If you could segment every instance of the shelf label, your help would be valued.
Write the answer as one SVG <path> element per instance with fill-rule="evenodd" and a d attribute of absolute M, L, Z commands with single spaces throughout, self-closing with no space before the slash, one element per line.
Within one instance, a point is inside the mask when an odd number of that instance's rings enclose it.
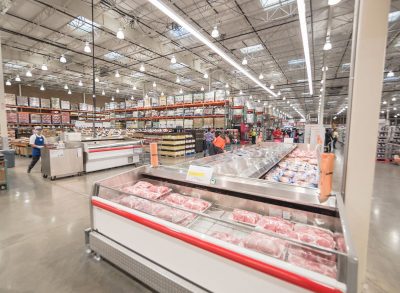
<path fill-rule="evenodd" d="M 206 184 L 210 184 L 211 182 L 213 172 L 213 168 L 200 166 L 190 165 L 189 169 L 187 173 L 186 180 L 198 183 Z"/>

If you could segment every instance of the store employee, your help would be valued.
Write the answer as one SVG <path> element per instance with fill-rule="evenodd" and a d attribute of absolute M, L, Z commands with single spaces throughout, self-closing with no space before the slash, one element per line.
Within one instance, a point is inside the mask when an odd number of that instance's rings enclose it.
<path fill-rule="evenodd" d="M 30 144 L 32 148 L 32 160 L 28 168 L 27 172 L 30 173 L 32 168 L 35 166 L 41 155 L 41 149 L 45 146 L 46 142 L 46 141 L 45 137 L 40 133 L 42 133 L 42 129 L 39 125 L 34 128 L 34 133 L 30 138 Z"/>

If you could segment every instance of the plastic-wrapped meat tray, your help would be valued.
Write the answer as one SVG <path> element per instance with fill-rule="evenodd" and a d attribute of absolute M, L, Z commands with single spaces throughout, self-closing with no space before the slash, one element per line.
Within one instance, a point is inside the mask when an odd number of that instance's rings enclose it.
<path fill-rule="evenodd" d="M 239 209 L 234 209 L 230 217 L 231 220 L 242 223 L 255 226 L 257 223 L 262 217 L 261 215 L 257 213 Z"/>

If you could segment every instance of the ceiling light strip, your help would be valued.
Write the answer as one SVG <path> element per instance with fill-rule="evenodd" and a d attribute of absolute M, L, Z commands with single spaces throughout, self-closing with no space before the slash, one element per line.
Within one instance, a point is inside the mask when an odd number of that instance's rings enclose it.
<path fill-rule="evenodd" d="M 305 60 L 306 64 L 308 81 L 309 87 L 309 92 L 311 96 L 313 93 L 312 78 L 312 74 L 310 58 L 310 52 L 309 47 L 308 34 L 306 18 L 306 9 L 304 0 L 297 0 L 297 4 L 298 8 L 299 18 L 301 33 L 303 45 Z"/>
<path fill-rule="evenodd" d="M 190 33 L 196 38 L 220 56 L 227 62 L 238 70 L 246 76 L 256 84 L 275 97 L 278 95 L 272 91 L 258 80 L 257 78 L 253 76 L 224 52 L 211 42 L 204 36 L 171 9 L 162 2 L 158 0 L 147 0 L 151 3 L 162 12 L 180 25 Z"/>

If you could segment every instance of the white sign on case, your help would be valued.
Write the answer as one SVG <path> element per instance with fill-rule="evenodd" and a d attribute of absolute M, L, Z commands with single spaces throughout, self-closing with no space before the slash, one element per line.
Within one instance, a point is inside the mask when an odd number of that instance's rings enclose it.
<path fill-rule="evenodd" d="M 211 182 L 213 172 L 213 168 L 200 166 L 190 165 L 189 169 L 187 173 L 186 180 L 198 183 L 205 184 L 210 184 Z"/>

